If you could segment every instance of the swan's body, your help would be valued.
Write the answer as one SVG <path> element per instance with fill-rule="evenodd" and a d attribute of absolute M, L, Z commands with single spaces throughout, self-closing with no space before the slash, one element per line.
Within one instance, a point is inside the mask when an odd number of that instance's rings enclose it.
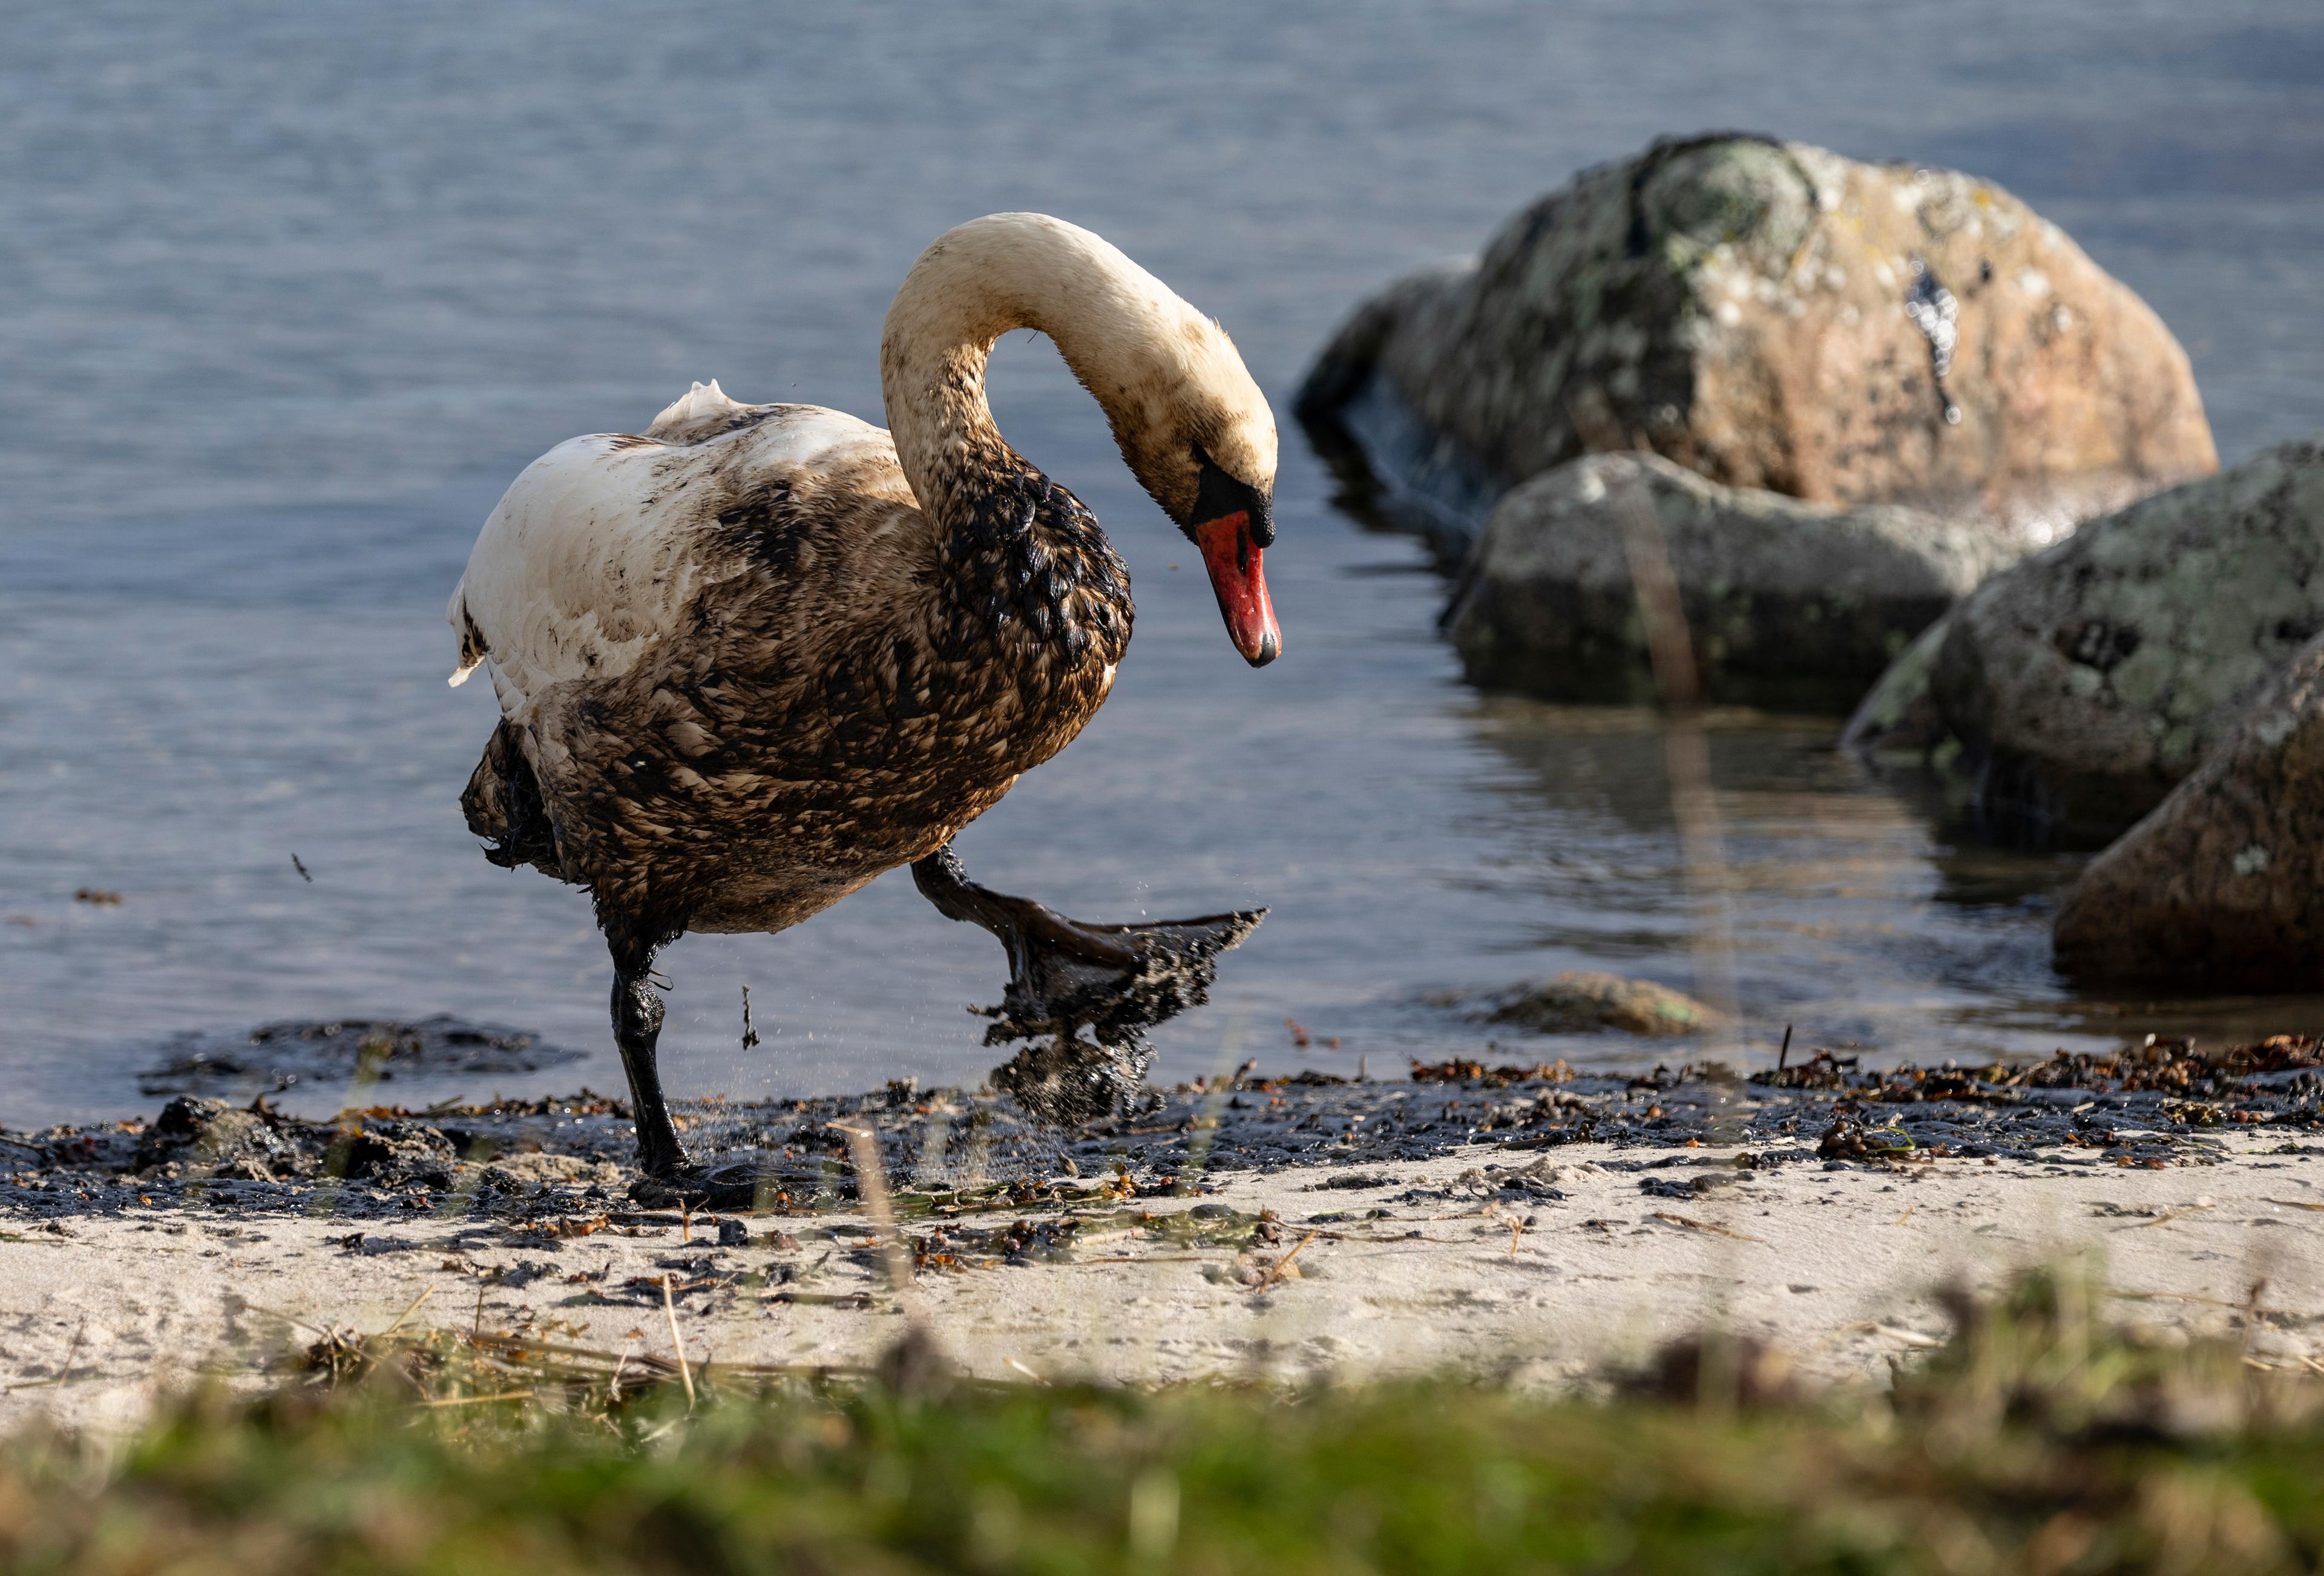
<path fill-rule="evenodd" d="M 686 931 L 774 931 L 799 922 L 896 865 L 910 862 L 940 909 L 993 927 L 1010 945 L 1026 1022 L 1055 1028 L 1060 994 L 1043 948 L 1082 954 L 1231 945 L 1164 928 L 1098 941 L 1089 927 L 1056 932 L 964 879 L 942 853 L 951 837 L 1078 733 L 1105 698 L 1130 634 L 1128 574 L 1089 512 L 1001 440 L 982 396 L 982 364 L 996 336 L 1020 325 L 1046 329 L 1104 408 L 1131 468 L 1202 548 L 1239 648 L 1260 664 L 1279 648 L 1259 569 L 1275 457 L 1272 418 L 1223 333 L 1099 238 L 1041 216 L 1009 215 L 964 225 L 929 248 L 899 292 L 882 342 L 883 382 L 894 436 L 842 413 L 804 405 L 742 406 L 700 384 L 639 434 L 586 436 L 560 445 L 521 474 L 486 523 L 447 612 L 461 642 L 456 682 L 486 667 L 503 715 L 463 800 L 470 823 L 502 864 L 527 863 L 590 889 L 616 958 L 616 1020 L 650 1165 L 675 1165 L 675 1137 L 657 1154 L 652 1041 L 660 1005 L 641 982 L 654 949 Z M 1083 980 L 1080 1019 L 1097 1024 L 1106 1005 Z"/>
<path fill-rule="evenodd" d="M 536 782 L 554 847 L 530 862 L 592 889 L 601 907 L 696 931 L 775 931 L 810 917 L 889 869 L 930 855 L 1080 731 L 1104 698 L 1130 631 L 1128 575 L 1085 510 L 1025 464 L 981 477 L 994 542 L 944 536 L 917 506 L 884 431 L 816 406 L 736 406 L 714 393 L 635 437 L 571 439 L 526 471 L 485 527 L 451 614 L 471 654 L 490 667 L 512 739 Z M 509 825 L 490 770 L 475 785 L 486 835 Z"/>

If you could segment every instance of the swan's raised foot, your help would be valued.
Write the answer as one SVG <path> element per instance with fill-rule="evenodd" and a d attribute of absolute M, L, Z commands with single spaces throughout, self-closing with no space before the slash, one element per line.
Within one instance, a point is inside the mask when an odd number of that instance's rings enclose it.
<path fill-rule="evenodd" d="M 1143 1050 L 1145 1030 L 1206 1000 L 1215 975 L 1215 955 L 1238 945 L 1263 918 L 1267 910 L 1240 911 L 1187 920 L 1136 925 L 1085 925 L 1020 899 L 1001 935 L 1011 961 L 1011 976 L 1001 1005 L 979 1010 L 995 1020 L 986 1032 L 985 1044 L 1074 1036 L 1086 1026 L 1100 1046 L 1126 1051 Z"/>
<path fill-rule="evenodd" d="M 1266 915 L 1262 909 L 1138 925 L 1094 925 L 1077 922 L 1028 899 L 997 892 L 972 880 L 948 844 L 912 865 L 916 886 L 948 918 L 977 924 L 1003 943 L 1011 973 L 1001 1004 L 980 1011 L 995 1020 L 985 1034 L 986 1045 L 1038 1041 L 993 1074 L 994 1082 L 1040 1118 L 1077 1123 L 1133 1108 L 1151 1055 L 1145 1030 L 1205 1000 L 1215 973 L 1214 955 L 1239 944 Z"/>
<path fill-rule="evenodd" d="M 1239 943 L 1262 919 L 1265 910 L 1238 912 L 1190 920 L 1133 926 L 1084 926 L 1029 903 L 1034 915 L 1008 942 L 1013 973 L 1001 1005 L 981 1010 L 994 1020 L 984 1036 L 987 1045 L 1035 1040 L 991 1074 L 993 1083 L 1038 1118 L 1065 1126 L 1132 1113 L 1153 1101 L 1143 1082 L 1152 1054 L 1145 1031 L 1204 1000 L 1215 974 L 1215 955 Z"/>

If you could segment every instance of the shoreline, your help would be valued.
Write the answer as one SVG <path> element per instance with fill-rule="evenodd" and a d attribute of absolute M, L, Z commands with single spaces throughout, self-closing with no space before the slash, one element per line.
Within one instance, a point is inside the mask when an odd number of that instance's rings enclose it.
<path fill-rule="evenodd" d="M 715 1214 L 634 1203 L 622 1108 L 601 1098 L 352 1114 L 327 1124 L 181 1098 L 154 1120 L 5 1138 L 0 1148 L 0 1284 L 7 1285 L 0 1424 L 43 1415 L 115 1427 L 204 1372 L 261 1383 L 269 1360 L 338 1326 L 376 1332 L 400 1318 L 669 1358 L 675 1334 L 692 1361 L 862 1366 L 898 1339 L 908 1303 L 970 1371 L 995 1379 L 1311 1379 L 1450 1369 L 1537 1386 L 1589 1387 L 1663 1341 L 1715 1323 L 1769 1342 L 1813 1379 L 1873 1383 L 1944 1329 L 1937 1293 L 2077 1253 L 2101 1253 L 2114 1313 L 2165 1339 L 2242 1325 L 2255 1361 L 2301 1364 L 2324 1354 L 2324 1137 L 2318 1136 L 2316 1044 L 2287 1039 L 2201 1056 L 2168 1046 L 2015 1068 L 1860 1073 L 1822 1055 L 1756 1083 L 1713 1070 L 1622 1081 L 1451 1064 L 1414 1083 L 1241 1080 L 1167 1092 L 1146 1117 L 1064 1133 L 1039 1129 L 992 1096 L 899 1086 L 846 1101 L 687 1102 L 686 1139 L 704 1157 L 752 1157 L 766 1178 L 758 1212 Z M 899 1221 L 885 1240 L 858 1208 L 841 1121 L 876 1132 Z M 900 1296 L 890 1278 L 890 1247 L 913 1267 Z"/>

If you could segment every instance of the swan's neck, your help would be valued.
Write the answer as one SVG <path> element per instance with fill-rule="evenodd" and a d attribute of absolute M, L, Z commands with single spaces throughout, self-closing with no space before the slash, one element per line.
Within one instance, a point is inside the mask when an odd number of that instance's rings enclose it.
<path fill-rule="evenodd" d="M 997 430 L 984 392 L 989 351 L 1001 334 L 1022 327 L 1046 333 L 1103 410 L 1132 471 L 1141 471 L 1141 448 L 1167 426 L 1167 404 L 1179 383 L 1171 360 L 1174 338 L 1203 321 L 1184 301 L 1101 237 L 1043 215 L 998 215 L 959 226 L 932 245 L 909 272 L 887 315 L 881 351 L 882 384 L 889 425 L 901 466 L 927 513 L 954 533 L 965 526 L 991 482 L 1030 471 Z"/>

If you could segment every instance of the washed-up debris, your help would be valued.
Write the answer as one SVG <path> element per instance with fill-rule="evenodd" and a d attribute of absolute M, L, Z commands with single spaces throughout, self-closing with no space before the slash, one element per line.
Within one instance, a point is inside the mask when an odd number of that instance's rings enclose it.
<path fill-rule="evenodd" d="M 381 1020 L 295 1021 L 270 1024 L 242 1033 L 194 1032 L 177 1036 L 161 1047 L 159 1063 L 138 1074 L 139 1087 L 145 1094 L 186 1093 L 231 1095 L 286 1090 L 300 1083 L 383 1081 L 417 1076 L 522 1074 L 578 1060 L 581 1054 L 544 1043 L 530 1033 L 439 1015 L 411 1023 Z"/>
<path fill-rule="evenodd" d="M 1156 1092 L 1154 1109 L 1133 1117 L 1065 1129 L 1040 1123 L 1003 1095 L 899 1083 L 856 1098 L 680 1103 L 683 1138 L 704 1164 L 758 1180 L 757 1214 L 798 1214 L 846 1207 L 855 1197 L 854 1161 L 834 1123 L 869 1132 L 890 1179 L 894 1214 L 918 1238 L 940 1228 L 945 1239 L 925 1250 L 962 1262 L 1022 1256 L 1007 1240 L 1018 1220 L 1146 1212 L 1139 1231 L 1203 1230 L 1265 1240 L 1254 1222 L 1203 1216 L 1208 1176 L 1323 1164 L 1346 1190 L 1399 1185 L 1388 1167 L 1475 1146 L 1508 1157 L 1477 1171 L 1484 1193 L 1554 1200 L 1563 1147 L 1586 1141 L 1637 1150 L 1609 1168 L 1714 1167 L 1646 1187 L 1647 1197 L 1695 1198 L 1757 1168 L 1794 1164 L 1912 1166 L 1960 1158 L 2058 1166 L 2206 1165 L 2227 1149 L 2317 1142 L 2324 1066 L 2316 1040 L 2282 1037 L 2213 1051 L 2177 1040 L 2014 1065 L 1866 1068 L 1846 1055 L 1818 1050 L 1746 1078 L 1713 1063 L 1621 1076 L 1446 1061 L 1394 1083 L 1259 1076 L 1247 1067 L 1233 1078 Z M 588 1092 L 568 1099 L 350 1111 L 325 1122 L 290 1117 L 270 1107 L 181 1094 L 152 1119 L 0 1136 L 0 1202 L 42 1217 L 127 1203 L 199 1199 L 215 1209 L 329 1211 L 359 1218 L 426 1212 L 493 1219 L 531 1241 L 552 1243 L 595 1230 L 662 1231 L 716 1243 L 727 1227 L 676 1202 L 657 1212 L 627 1211 L 635 1138 L 625 1104 Z"/>
<path fill-rule="evenodd" d="M 958 1224 L 945 1225 L 911 1239 L 911 1257 L 914 1269 L 962 1269 L 1001 1265 L 1064 1261 L 1072 1258 L 1073 1238 L 1084 1222 L 1077 1218 L 1043 1220 L 1019 1219 L 1006 1226 L 982 1229 Z"/>
<path fill-rule="evenodd" d="M 1483 1063 L 1471 1059 L 1456 1058 L 1433 1064 L 1414 1061 L 1410 1067 L 1410 1078 L 1416 1083 L 1479 1083 L 1498 1086 L 1528 1083 L 1566 1081 L 1576 1075 L 1563 1059 L 1551 1064 L 1506 1064 L 1488 1068 Z"/>

